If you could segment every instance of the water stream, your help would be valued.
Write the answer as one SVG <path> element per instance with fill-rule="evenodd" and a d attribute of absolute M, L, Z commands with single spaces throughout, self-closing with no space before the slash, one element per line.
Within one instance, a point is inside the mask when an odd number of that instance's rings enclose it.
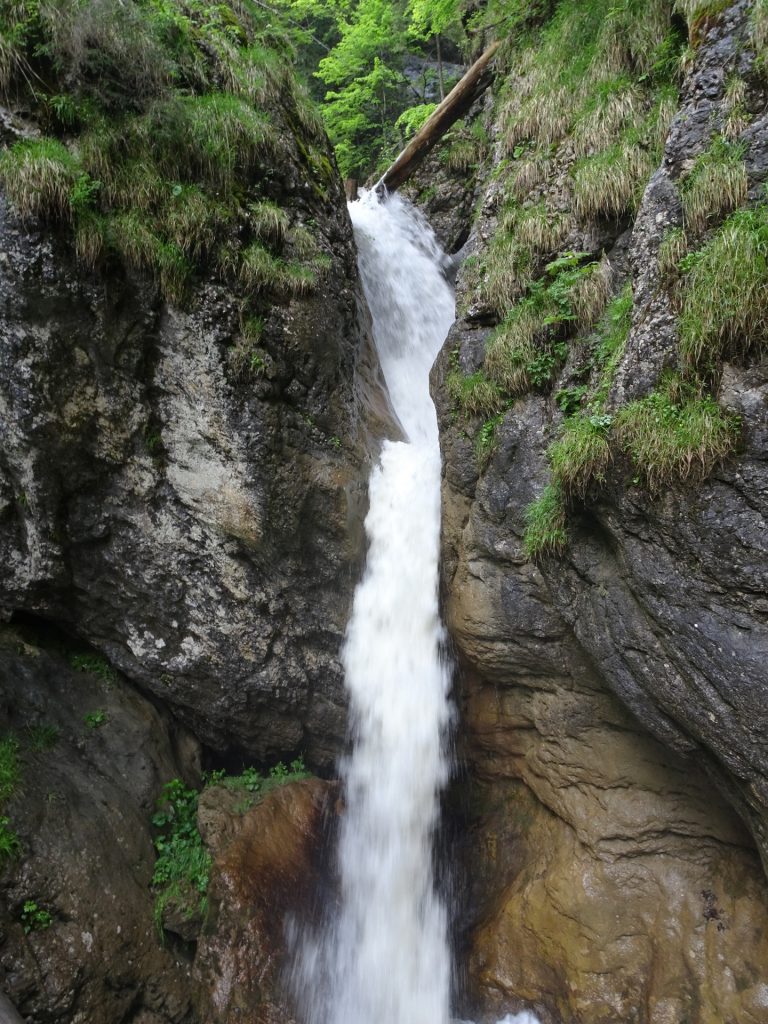
<path fill-rule="evenodd" d="M 371 192 L 350 206 L 363 284 L 373 319 L 375 342 L 393 406 L 407 440 L 385 442 L 370 481 L 370 506 L 365 525 L 369 544 L 365 574 L 356 591 L 343 656 L 352 727 L 352 751 L 340 766 L 345 789 L 345 807 L 339 843 L 340 910 L 318 938 L 304 943 L 299 968 L 306 1024 L 447 1024 L 450 1020 L 451 964 L 446 908 L 433 880 L 433 838 L 438 823 L 439 795 L 448 778 L 447 735 L 451 717 L 449 669 L 442 654 L 444 635 L 438 608 L 438 569 L 440 526 L 440 458 L 436 415 L 429 391 L 429 371 L 454 318 L 454 296 L 441 271 L 444 257 L 427 222 L 397 195 L 380 204 Z"/>

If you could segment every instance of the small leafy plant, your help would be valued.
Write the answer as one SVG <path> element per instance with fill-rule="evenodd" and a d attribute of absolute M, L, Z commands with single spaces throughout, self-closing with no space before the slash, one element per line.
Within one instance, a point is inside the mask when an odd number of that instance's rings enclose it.
<path fill-rule="evenodd" d="M 23 928 L 25 934 L 35 931 L 45 930 L 49 928 L 53 921 L 53 917 L 51 913 L 43 908 L 41 908 L 35 900 L 26 900 L 23 905 L 20 917 Z"/>
<path fill-rule="evenodd" d="M 84 715 L 84 721 L 86 726 L 91 729 L 96 729 L 105 724 L 108 720 L 108 714 L 102 709 L 97 709 Z"/>

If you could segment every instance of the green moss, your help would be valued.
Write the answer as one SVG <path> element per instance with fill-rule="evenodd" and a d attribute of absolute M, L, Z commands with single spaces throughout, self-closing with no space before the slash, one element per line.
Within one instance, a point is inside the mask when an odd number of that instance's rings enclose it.
<path fill-rule="evenodd" d="M 737 417 L 723 411 L 712 397 L 702 392 L 698 387 L 670 376 L 650 395 L 623 408 L 616 416 L 617 437 L 651 491 L 689 479 L 701 480 L 709 475 L 718 462 L 735 449 L 739 438 L 739 422 Z"/>
<path fill-rule="evenodd" d="M 562 553 L 567 546 L 566 511 L 565 497 L 561 488 L 555 483 L 547 486 L 539 498 L 528 506 L 525 511 L 524 550 L 529 558 L 534 559 L 547 555 L 556 555 Z"/>
<path fill-rule="evenodd" d="M 700 233 L 716 218 L 720 218 L 733 210 L 745 201 L 748 188 L 746 168 L 743 160 L 744 146 L 731 143 L 722 138 L 716 138 L 707 151 L 698 157 L 690 171 L 682 178 L 680 189 L 686 228 L 694 233 Z"/>
<path fill-rule="evenodd" d="M 681 354 L 686 365 L 699 372 L 713 373 L 722 358 L 763 351 L 768 341 L 768 211 L 763 207 L 751 210 L 741 210 L 731 216 L 709 242 L 699 252 L 685 258 L 682 309 L 679 324 Z"/>

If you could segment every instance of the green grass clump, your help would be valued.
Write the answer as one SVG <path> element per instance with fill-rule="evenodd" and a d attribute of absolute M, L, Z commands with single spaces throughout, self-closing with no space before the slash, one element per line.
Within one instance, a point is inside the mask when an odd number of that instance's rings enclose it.
<path fill-rule="evenodd" d="M 511 207 L 502 218 L 502 229 L 514 237 L 516 243 L 533 254 L 555 253 L 573 227 L 572 219 L 567 215 L 561 212 L 549 210 L 543 201 L 532 205 Z"/>
<path fill-rule="evenodd" d="M 768 55 L 768 0 L 755 0 L 749 18 L 750 40 L 756 55 L 756 65 L 764 76 L 768 70 L 766 59 Z"/>
<path fill-rule="evenodd" d="M 0 805 L 4 804 L 15 794 L 20 778 L 20 770 L 18 760 L 18 743 L 14 737 L 6 736 L 0 742 Z"/>
<path fill-rule="evenodd" d="M 503 413 L 499 414 L 485 421 L 478 432 L 475 443 L 475 453 L 479 468 L 484 469 L 488 464 L 497 446 L 497 437 L 498 429 L 503 421 Z"/>
<path fill-rule="evenodd" d="M 695 233 L 701 233 L 710 222 L 732 211 L 746 200 L 748 188 L 746 168 L 743 160 L 744 146 L 731 143 L 722 138 L 716 138 L 708 150 L 698 157 L 690 171 L 681 181 L 681 197 L 686 228 Z"/>
<path fill-rule="evenodd" d="M 479 416 L 487 417 L 495 415 L 500 411 L 504 403 L 503 396 L 497 384 L 488 378 L 482 369 L 468 375 L 457 368 L 453 368 L 446 377 L 446 386 L 449 396 L 457 410 L 466 416 Z"/>
<path fill-rule="evenodd" d="M 529 299 L 515 306 L 489 338 L 485 356 L 485 371 L 494 383 L 508 395 L 512 397 L 526 393 L 531 387 L 530 366 L 540 353 L 537 341 L 546 332 L 545 317 L 540 304 Z"/>
<path fill-rule="evenodd" d="M 578 161 L 573 168 L 573 185 L 574 209 L 581 219 L 600 217 L 618 218 L 637 210 L 644 186 L 654 167 L 653 155 L 643 146 L 636 142 L 623 140 L 596 154 Z"/>
<path fill-rule="evenodd" d="M 509 178 L 509 187 L 512 197 L 518 200 L 524 199 L 537 187 L 546 181 L 551 171 L 552 161 L 548 148 L 527 152 L 515 161 Z"/>
<path fill-rule="evenodd" d="M 501 231 L 494 236 L 481 262 L 481 295 L 491 308 L 502 316 L 510 305 L 522 297 L 532 278 L 534 255 L 529 247 L 519 242 L 512 233 Z"/>
<path fill-rule="evenodd" d="M 71 232 L 77 256 L 89 269 L 97 269 L 116 256 L 127 266 L 153 278 L 169 302 L 184 302 L 195 274 L 216 271 L 236 288 L 241 262 L 239 255 L 223 266 L 217 257 L 223 248 L 245 249 L 258 240 L 281 262 L 280 294 L 299 295 L 311 290 L 321 265 L 300 266 L 292 251 L 283 252 L 290 220 L 270 195 L 276 188 L 273 168 L 291 137 L 306 157 L 308 178 L 315 189 L 325 189 L 332 164 L 316 145 L 324 143 L 321 123 L 293 74 L 291 48 L 266 6 L 240 1 L 212 4 L 205 0 L 56 0 L 16 0 L 0 10 L 0 85 L 34 110 L 52 137 L 19 142 L 0 156 L 0 181 L 20 216 L 57 222 Z"/>
<path fill-rule="evenodd" d="M 597 341 L 594 351 L 594 363 L 599 373 L 593 396 L 592 405 L 596 412 L 601 413 L 607 400 L 615 374 L 624 352 L 631 328 L 633 306 L 632 283 L 628 282 L 609 304 L 598 326 Z"/>
<path fill-rule="evenodd" d="M 700 372 L 713 373 L 721 359 L 731 355 L 744 355 L 764 349 L 768 340 L 768 211 L 763 207 L 734 213 L 702 249 L 685 260 L 683 266 L 689 265 L 683 281 L 682 309 L 679 324 L 681 354 L 686 365 Z"/>
<path fill-rule="evenodd" d="M 674 483 L 690 479 L 701 480 L 708 476 L 717 463 L 736 448 L 739 437 L 739 421 L 737 417 L 722 410 L 713 397 L 705 394 L 696 386 L 671 376 L 654 392 L 642 399 L 631 403 L 618 412 L 615 419 L 618 438 L 652 492 Z"/>
<path fill-rule="evenodd" d="M 525 530 L 523 542 L 525 553 L 531 560 L 542 556 L 560 554 L 565 550 L 568 540 L 566 525 L 566 508 L 565 497 L 559 484 L 554 483 L 545 487 L 540 497 L 525 509 Z"/>
<path fill-rule="evenodd" d="M 611 294 L 612 274 L 610 263 L 604 259 L 598 262 L 591 263 L 582 268 L 570 286 L 569 303 L 578 329 L 586 329 L 592 327 L 597 321 L 605 309 Z"/>
<path fill-rule="evenodd" d="M 92 653 L 86 653 L 82 654 L 72 654 L 69 658 L 69 664 L 74 670 L 91 674 L 96 675 L 105 683 L 109 685 L 115 682 L 116 676 L 115 671 L 109 663 L 106 658 L 98 654 Z"/>
<path fill-rule="evenodd" d="M 658 259 L 660 276 L 667 281 L 676 280 L 680 272 L 680 262 L 688 251 L 689 245 L 685 230 L 681 227 L 675 227 L 666 232 L 659 247 Z"/>
<path fill-rule="evenodd" d="M 605 149 L 624 130 L 629 127 L 639 128 L 645 116 L 645 101 L 642 91 L 624 75 L 598 84 L 575 123 L 572 136 L 575 154 L 580 157 Z"/>
<path fill-rule="evenodd" d="M 59 731 L 56 727 L 51 725 L 42 724 L 40 725 L 27 727 L 25 731 L 26 740 L 30 749 L 34 752 L 45 752 L 51 750 L 56 744 L 59 738 Z"/>
<path fill-rule="evenodd" d="M 56 220 L 71 221 L 73 216 L 72 197 L 77 184 L 84 173 L 78 161 L 63 144 L 54 139 L 44 138 L 19 142 L 0 155 L 0 179 L 11 202 L 22 218 L 47 217 Z"/>
<path fill-rule="evenodd" d="M 274 202 L 262 200 L 251 204 L 248 208 L 249 218 L 254 232 L 258 238 L 273 242 L 282 242 L 289 227 L 288 215 Z"/>
<path fill-rule="evenodd" d="M 608 433 L 613 418 L 605 414 L 597 413 L 591 415 L 579 415 L 568 418 L 564 423 L 559 437 L 547 448 L 554 481 L 565 495 L 584 498 L 591 484 L 604 482 L 606 471 L 612 460 L 612 455 Z"/>

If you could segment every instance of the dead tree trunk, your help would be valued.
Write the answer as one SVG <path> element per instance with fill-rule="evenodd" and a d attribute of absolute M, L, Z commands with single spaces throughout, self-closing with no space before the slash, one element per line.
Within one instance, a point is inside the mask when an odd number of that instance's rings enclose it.
<path fill-rule="evenodd" d="M 422 127 L 389 168 L 376 186 L 377 191 L 394 191 L 410 176 L 452 124 L 465 114 L 490 83 L 492 79 L 491 62 L 500 43 L 494 42 L 470 68 L 445 99 L 441 102 Z"/>

